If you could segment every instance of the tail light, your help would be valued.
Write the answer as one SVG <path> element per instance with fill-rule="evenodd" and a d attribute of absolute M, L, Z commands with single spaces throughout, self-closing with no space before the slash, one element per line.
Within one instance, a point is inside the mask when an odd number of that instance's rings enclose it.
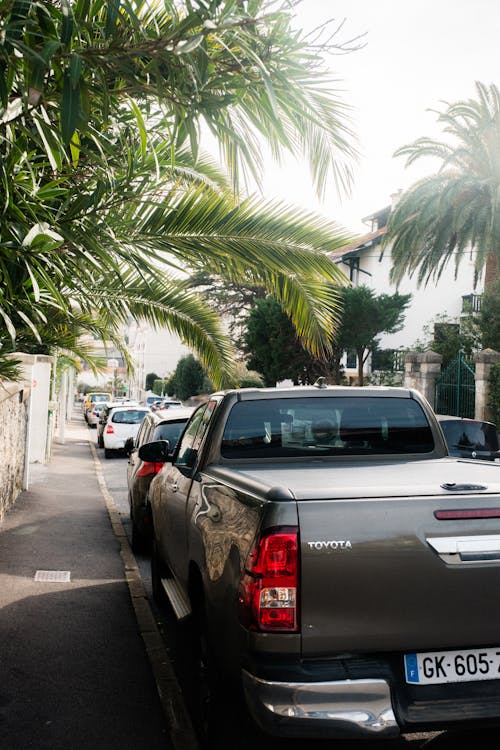
<path fill-rule="evenodd" d="M 144 461 L 140 469 L 137 473 L 137 476 L 142 477 L 153 475 L 158 473 L 162 468 L 164 464 L 161 462 L 152 462 Z"/>
<path fill-rule="evenodd" d="M 249 629 L 267 632 L 298 632 L 299 627 L 298 616 L 298 586 L 299 580 L 298 528 L 294 527 L 281 527 L 267 531 L 257 542 L 248 556 L 239 589 L 239 614 L 241 623 Z"/>
<path fill-rule="evenodd" d="M 110 424 L 109 423 L 106 427 L 106 430 L 105 430 L 107 434 L 114 434 L 114 429 L 112 425 Z"/>

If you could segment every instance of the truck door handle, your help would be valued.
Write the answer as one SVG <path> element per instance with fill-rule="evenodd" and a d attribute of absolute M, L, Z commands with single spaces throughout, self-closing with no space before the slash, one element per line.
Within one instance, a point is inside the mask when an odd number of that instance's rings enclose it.
<path fill-rule="evenodd" d="M 172 492 L 176 492 L 178 491 L 178 487 L 177 483 L 173 482 L 175 483 L 170 483 L 169 487 Z"/>

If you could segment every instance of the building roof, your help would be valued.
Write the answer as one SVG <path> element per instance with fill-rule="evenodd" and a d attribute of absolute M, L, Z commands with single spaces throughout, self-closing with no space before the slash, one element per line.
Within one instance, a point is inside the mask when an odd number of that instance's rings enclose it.
<path fill-rule="evenodd" d="M 329 256 L 333 261 L 342 260 L 352 256 L 365 249 L 371 247 L 380 243 L 382 237 L 387 231 L 387 227 L 385 226 L 373 231 L 359 237 L 354 241 L 330 253 Z"/>

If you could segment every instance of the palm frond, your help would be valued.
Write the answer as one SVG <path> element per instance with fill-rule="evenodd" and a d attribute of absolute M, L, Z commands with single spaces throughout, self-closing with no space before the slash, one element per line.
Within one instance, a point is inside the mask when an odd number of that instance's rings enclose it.
<path fill-rule="evenodd" d="M 451 261 L 457 274 L 462 258 L 473 252 L 476 278 L 483 271 L 490 255 L 500 255 L 500 92 L 496 86 L 476 83 L 477 98 L 447 105 L 446 111 L 439 115 L 439 121 L 452 140 L 445 142 L 422 138 L 398 150 L 397 154 L 407 156 L 407 165 L 429 156 L 442 160 L 438 173 L 418 181 L 403 194 L 390 217 L 383 246 L 392 245 L 393 268 L 391 274 L 393 281 L 399 282 L 407 272 L 410 276 L 417 273 L 418 283 L 426 283 L 431 279 L 438 280 Z"/>

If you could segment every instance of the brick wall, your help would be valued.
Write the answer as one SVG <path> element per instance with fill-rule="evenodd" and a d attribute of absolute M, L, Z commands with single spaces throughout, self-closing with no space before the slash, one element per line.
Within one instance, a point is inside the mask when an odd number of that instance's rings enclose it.
<path fill-rule="evenodd" d="M 27 400 L 29 393 L 29 388 L 24 390 L 22 384 L 6 383 L 0 383 L 0 453 L 2 457 L 0 465 L 0 520 L 8 507 L 14 503 L 22 489 L 24 472 L 27 417 Z"/>

